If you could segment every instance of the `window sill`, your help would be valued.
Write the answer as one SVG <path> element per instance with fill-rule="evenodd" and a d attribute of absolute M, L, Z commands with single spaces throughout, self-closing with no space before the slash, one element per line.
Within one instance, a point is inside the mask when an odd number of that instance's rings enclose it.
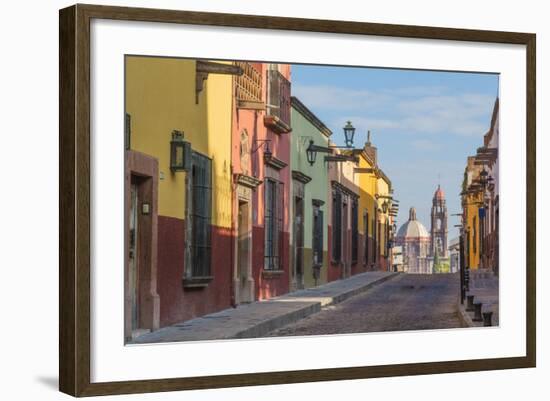
<path fill-rule="evenodd" d="M 284 270 L 268 270 L 264 269 L 263 271 L 262 269 L 262 276 L 265 278 L 277 278 L 283 275 L 284 274 Z"/>
<path fill-rule="evenodd" d="M 261 111 L 265 110 L 266 107 L 265 103 L 260 100 L 248 100 L 238 99 L 237 102 L 237 109 L 254 110 Z"/>
<path fill-rule="evenodd" d="M 213 277 L 211 276 L 203 276 L 199 277 L 188 277 L 183 279 L 183 287 L 187 289 L 195 289 L 206 288 L 213 279 Z"/>

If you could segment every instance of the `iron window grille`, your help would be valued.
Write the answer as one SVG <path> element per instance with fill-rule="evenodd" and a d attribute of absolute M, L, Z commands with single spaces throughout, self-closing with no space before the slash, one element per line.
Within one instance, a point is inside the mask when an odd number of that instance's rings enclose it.
<path fill-rule="evenodd" d="M 375 263 L 378 261 L 378 232 L 377 228 L 378 228 L 376 221 L 378 220 L 378 215 L 376 212 L 376 207 L 374 210 L 374 218 L 372 221 L 372 251 L 373 249 L 372 256 L 372 262 Z"/>
<path fill-rule="evenodd" d="M 211 160 L 207 157 L 193 151 L 192 158 L 191 184 L 192 188 L 190 216 L 191 232 L 191 273 L 192 277 L 207 277 L 211 275 L 211 221 L 212 181 L 211 177 L 212 171 Z"/>
<path fill-rule="evenodd" d="M 323 262 L 323 212 L 318 206 L 314 206 L 313 211 L 313 234 L 312 243 L 313 255 L 313 259 L 312 263 L 314 267 L 318 267 L 322 266 Z"/>
<path fill-rule="evenodd" d="M 477 252 L 477 219 L 475 215 L 473 218 L 473 253 L 476 254 Z"/>
<path fill-rule="evenodd" d="M 332 260 L 335 262 L 340 262 L 341 258 L 342 238 L 342 194 L 338 191 L 334 191 L 332 200 L 333 204 L 332 223 Z"/>
<path fill-rule="evenodd" d="M 265 202 L 264 225 L 265 235 L 264 258 L 264 270 L 282 270 L 281 259 L 281 249 L 283 242 L 282 238 L 283 232 L 283 202 L 284 198 L 283 193 L 284 188 L 282 183 L 269 178 L 265 180 Z"/>
<path fill-rule="evenodd" d="M 358 260 L 358 249 L 359 241 L 358 218 L 358 204 L 357 199 L 353 199 L 351 205 L 351 222 L 352 236 L 351 240 L 352 252 L 352 263 L 356 263 Z"/>
<path fill-rule="evenodd" d="M 369 222 L 368 213 L 369 212 L 365 211 L 364 218 L 364 223 L 365 231 L 364 236 L 365 234 L 364 243 L 364 258 L 365 264 L 369 264 L 369 239 L 368 241 L 369 233 Z"/>
<path fill-rule="evenodd" d="M 385 258 L 388 258 L 389 254 L 389 222 L 387 218 L 386 218 L 384 226 L 385 242 L 384 250 L 384 254 Z"/>

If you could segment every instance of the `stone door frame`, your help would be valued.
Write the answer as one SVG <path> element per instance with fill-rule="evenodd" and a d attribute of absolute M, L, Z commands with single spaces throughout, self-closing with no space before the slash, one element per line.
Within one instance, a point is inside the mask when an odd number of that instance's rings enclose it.
<path fill-rule="evenodd" d="M 235 229 L 233 272 L 233 296 L 235 305 L 248 302 L 254 302 L 255 281 L 253 277 L 252 266 L 252 247 L 253 243 L 252 234 L 253 221 L 252 204 L 252 198 L 253 189 L 245 185 L 237 184 L 235 199 L 235 204 L 236 218 L 234 219 Z M 241 203 L 248 203 L 248 214 L 247 218 L 248 224 L 248 253 L 247 257 L 248 259 L 246 273 L 246 283 L 242 286 L 239 274 L 239 218 L 238 216 Z M 244 293 L 241 293 L 241 288 L 244 287 Z"/>
<path fill-rule="evenodd" d="M 158 329 L 160 325 L 160 298 L 157 291 L 157 247 L 158 225 L 158 160 L 151 156 L 127 149 L 125 157 L 125 250 L 124 284 L 125 302 L 124 327 L 124 337 L 127 342 L 141 333 Z M 133 181 L 137 183 L 138 195 L 137 215 L 139 230 L 139 237 L 137 241 L 138 255 L 137 259 L 138 279 L 138 304 L 139 315 L 138 330 L 132 330 L 131 301 L 129 283 L 129 230 L 131 187 Z"/>

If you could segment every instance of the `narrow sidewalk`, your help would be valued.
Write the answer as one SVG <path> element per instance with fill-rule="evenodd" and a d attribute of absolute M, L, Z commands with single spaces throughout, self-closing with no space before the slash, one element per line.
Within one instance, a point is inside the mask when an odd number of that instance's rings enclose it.
<path fill-rule="evenodd" d="M 320 311 L 322 307 L 341 302 L 374 286 L 395 277 L 398 273 L 377 271 L 358 274 L 349 278 L 336 281 L 323 285 L 286 294 L 272 299 L 245 304 L 218 312 L 163 328 L 153 332 L 145 334 L 135 339 L 131 344 L 142 344 L 149 343 L 228 339 L 261 337 L 274 330 L 297 321 Z"/>
<path fill-rule="evenodd" d="M 492 326 L 499 326 L 499 278 L 493 274 L 489 269 L 478 269 L 470 272 L 470 290 L 466 295 L 474 295 L 474 303 L 482 303 L 482 312 L 493 312 L 492 317 Z M 458 299 L 459 316 L 463 322 L 468 327 L 483 327 L 484 321 L 474 321 L 474 311 L 466 311 L 467 301 L 465 298 L 463 306 Z"/>

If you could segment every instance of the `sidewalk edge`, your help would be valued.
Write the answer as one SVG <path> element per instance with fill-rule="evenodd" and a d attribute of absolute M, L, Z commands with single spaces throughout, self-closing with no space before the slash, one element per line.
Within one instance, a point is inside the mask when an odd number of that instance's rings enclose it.
<path fill-rule="evenodd" d="M 254 326 L 246 328 L 230 337 L 231 338 L 253 338 L 262 337 L 266 334 L 272 331 L 297 322 L 302 319 L 321 311 L 322 307 L 338 304 L 356 295 L 358 295 L 374 287 L 398 276 L 400 272 L 392 272 L 392 274 L 382 277 L 365 285 L 334 296 L 332 301 L 322 306 L 320 301 L 297 310 L 291 311 L 285 314 L 277 316 L 261 322 Z"/>

